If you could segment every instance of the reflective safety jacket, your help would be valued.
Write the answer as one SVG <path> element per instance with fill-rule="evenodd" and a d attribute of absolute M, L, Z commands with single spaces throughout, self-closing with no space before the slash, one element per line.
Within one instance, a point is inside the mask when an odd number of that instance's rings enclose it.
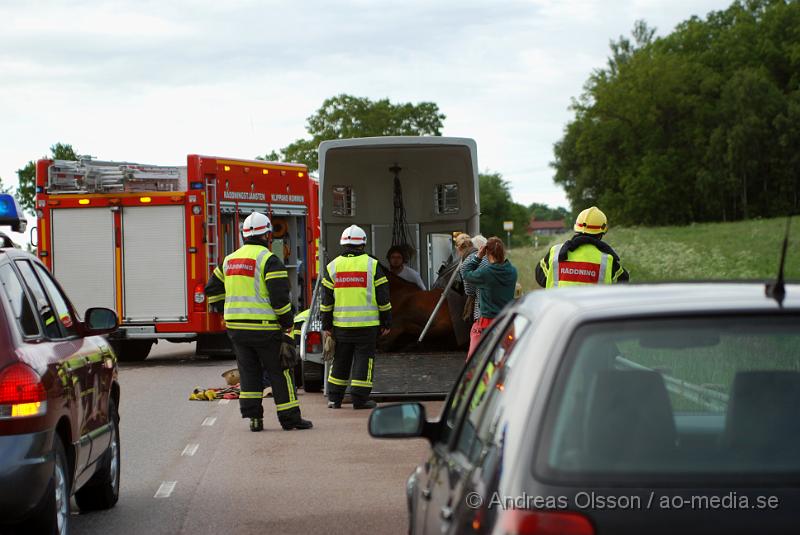
<path fill-rule="evenodd" d="M 612 273 L 610 267 L 613 262 L 612 256 L 602 252 L 592 245 L 583 245 L 568 253 L 568 261 L 559 261 L 559 255 L 562 243 L 552 247 L 550 251 L 546 283 L 546 288 L 581 285 L 612 284 Z"/>
<path fill-rule="evenodd" d="M 536 266 L 535 271 L 536 282 L 542 287 L 547 288 L 575 285 L 585 285 L 628 282 L 630 277 L 628 273 L 621 265 L 618 255 L 610 245 L 597 236 L 578 233 L 562 244 L 552 247 Z M 600 273 L 605 258 L 605 272 Z M 583 266 L 575 264 L 593 264 Z"/>
<path fill-rule="evenodd" d="M 302 333 L 302 328 L 303 324 L 308 320 L 310 309 L 306 309 L 298 313 L 294 318 L 294 323 L 292 335 L 297 343 Z"/>
<path fill-rule="evenodd" d="M 322 282 L 324 289 L 321 307 L 323 328 L 329 329 L 331 325 L 342 328 L 360 328 L 382 326 L 388 328 L 391 324 L 391 304 L 389 298 L 388 281 L 383 269 L 377 260 L 361 251 L 350 251 L 336 258 L 328 264 Z"/>
<path fill-rule="evenodd" d="M 292 309 L 289 297 L 288 274 L 281 261 L 262 243 L 256 240 L 246 240 L 243 246 L 225 258 L 222 265 L 215 268 L 213 275 L 206 287 L 206 295 L 211 306 L 224 300 L 224 317 L 227 329 L 266 331 L 276 331 L 292 327 Z"/>

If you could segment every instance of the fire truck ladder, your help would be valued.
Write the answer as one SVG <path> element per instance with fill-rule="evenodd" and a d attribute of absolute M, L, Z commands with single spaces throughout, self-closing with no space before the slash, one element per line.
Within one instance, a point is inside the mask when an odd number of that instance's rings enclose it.
<path fill-rule="evenodd" d="M 216 177 L 207 177 L 206 182 L 206 216 L 207 238 L 208 274 L 211 275 L 218 264 L 218 230 L 217 217 L 218 211 L 217 196 Z"/>

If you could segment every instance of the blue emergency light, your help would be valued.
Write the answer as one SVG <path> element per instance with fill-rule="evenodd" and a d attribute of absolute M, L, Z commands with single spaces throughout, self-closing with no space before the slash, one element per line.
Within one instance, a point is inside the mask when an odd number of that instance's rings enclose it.
<path fill-rule="evenodd" d="M 7 225 L 11 226 L 13 231 L 18 232 L 24 232 L 27 225 L 27 221 L 15 198 L 9 194 L 0 194 L 0 225 Z"/>

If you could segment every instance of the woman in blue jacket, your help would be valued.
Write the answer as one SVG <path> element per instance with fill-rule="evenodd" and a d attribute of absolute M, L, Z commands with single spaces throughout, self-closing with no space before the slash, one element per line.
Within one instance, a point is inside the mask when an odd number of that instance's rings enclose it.
<path fill-rule="evenodd" d="M 517 279 L 517 270 L 506 257 L 504 244 L 499 237 L 491 237 L 484 246 L 479 250 L 477 255 L 467 262 L 463 269 L 463 275 L 464 281 L 472 284 L 479 289 L 479 308 L 481 317 L 477 324 L 477 329 L 481 332 L 490 325 L 506 304 L 513 300 Z M 478 337 L 471 339 L 468 355 L 468 360 L 477 346 Z M 481 266 L 481 261 L 485 256 L 488 260 L 488 265 Z"/>

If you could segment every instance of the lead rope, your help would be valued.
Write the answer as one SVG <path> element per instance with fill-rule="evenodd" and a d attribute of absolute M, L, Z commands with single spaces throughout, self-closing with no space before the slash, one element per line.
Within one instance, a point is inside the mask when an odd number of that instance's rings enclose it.
<path fill-rule="evenodd" d="M 403 169 L 396 164 L 389 168 L 390 172 L 394 173 L 394 181 L 393 200 L 394 210 L 391 245 L 400 247 L 405 250 L 407 258 L 409 262 L 415 257 L 416 253 L 413 243 L 410 238 L 405 207 L 404 206 L 401 183 L 399 177 L 399 173 Z"/>

